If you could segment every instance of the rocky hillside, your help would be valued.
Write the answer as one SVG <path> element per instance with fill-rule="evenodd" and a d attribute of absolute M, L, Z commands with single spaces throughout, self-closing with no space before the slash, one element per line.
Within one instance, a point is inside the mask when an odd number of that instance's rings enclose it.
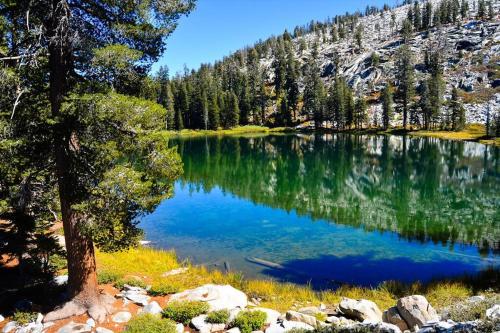
<path fill-rule="evenodd" d="M 444 77 L 446 84 L 445 98 L 449 99 L 453 86 L 461 88 L 466 110 L 467 121 L 471 123 L 485 123 L 487 111 L 496 112 L 500 109 L 500 19 L 498 15 L 491 21 L 479 21 L 475 19 L 477 15 L 477 1 L 469 0 L 468 18 L 456 24 L 443 25 L 438 28 L 434 27 L 429 30 L 412 34 L 408 42 L 414 54 L 416 66 L 416 83 L 429 75 L 424 64 L 425 49 L 437 49 L 442 53 L 444 61 Z M 346 38 L 333 42 L 329 39 L 325 41 L 321 35 L 313 32 L 293 39 L 296 57 L 300 66 L 304 66 L 312 56 L 314 42 L 318 44 L 318 54 L 315 59 L 320 69 L 323 81 L 328 85 L 332 80 L 336 72 L 335 59 L 339 59 L 338 73 L 346 77 L 349 84 L 358 94 L 377 96 L 387 80 L 395 80 L 395 55 L 402 42 L 402 37 L 398 32 L 412 5 L 406 5 L 376 14 L 359 18 L 358 24 L 363 27 L 362 42 L 362 50 L 357 49 L 354 33 L 347 34 Z M 266 70 L 267 81 L 270 85 L 274 81 L 273 52 L 269 52 L 267 57 L 261 60 L 261 64 Z M 381 104 L 374 102 L 369 109 L 369 121 L 380 123 Z M 374 53 L 381 57 L 378 65 L 372 66 L 371 58 Z M 495 14 L 500 10 L 500 4 L 497 0 L 493 5 Z M 440 0 L 431 0 L 434 9 L 439 6 Z M 303 51 L 300 45 L 305 42 L 309 47 Z M 393 16 L 395 16 L 396 27 L 392 27 Z M 395 122 L 399 122 L 400 118 L 396 113 Z M 300 90 L 304 90 L 304 85 L 301 81 Z M 331 34 L 331 26 L 327 31 L 327 35 Z"/>

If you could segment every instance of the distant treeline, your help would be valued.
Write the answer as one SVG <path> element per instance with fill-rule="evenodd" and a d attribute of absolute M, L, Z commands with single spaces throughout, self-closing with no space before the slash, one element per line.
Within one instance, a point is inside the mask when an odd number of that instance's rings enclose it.
<path fill-rule="evenodd" d="M 280 36 L 275 36 L 238 51 L 213 64 L 204 64 L 197 70 L 187 71 L 169 80 L 168 69 L 162 67 L 155 76 L 146 78 L 140 90 L 142 97 L 158 101 L 168 110 L 167 128 L 172 130 L 229 128 L 238 125 L 292 126 L 307 120 L 313 121 L 317 127 L 328 123 L 337 129 L 360 128 L 367 125 L 388 128 L 395 112 L 403 114 L 403 126 L 410 124 L 424 128 L 462 129 L 465 123 L 465 111 L 459 100 L 459 92 L 455 89 L 445 111 L 442 53 L 429 48 L 425 50 L 425 69 L 432 78 L 416 83 L 414 56 L 407 44 L 413 33 L 437 28 L 445 24 L 455 24 L 470 17 L 469 1 L 463 0 L 442 0 L 438 6 L 433 6 L 431 2 L 405 1 L 403 5 L 408 5 L 407 17 L 399 23 L 392 8 L 385 4 L 382 8 L 367 7 L 364 13 L 358 12 L 336 16 L 323 22 L 311 21 L 308 25 L 296 27 L 292 33 L 286 31 Z M 402 44 L 396 56 L 396 76 L 388 79 L 382 92 L 376 99 L 362 91 L 354 91 L 336 70 L 344 60 L 336 53 L 333 57 L 334 69 L 332 82 L 325 86 L 317 60 L 320 43 L 334 43 L 340 40 L 352 40 L 353 52 L 360 53 L 363 49 L 363 28 L 359 21 L 361 17 L 369 15 L 387 16 L 393 35 L 402 39 Z M 477 19 L 491 19 L 495 16 L 492 3 L 481 0 L 473 4 Z M 368 103 L 382 103 L 384 111 L 380 120 L 368 123 L 367 108 Z M 273 59 L 271 75 L 264 70 L 261 59 Z M 373 67 L 379 67 L 379 56 L 374 52 L 370 61 Z M 462 52 L 457 52 L 457 59 L 463 56 Z M 313 34 L 311 38 L 301 38 L 308 34 Z"/>

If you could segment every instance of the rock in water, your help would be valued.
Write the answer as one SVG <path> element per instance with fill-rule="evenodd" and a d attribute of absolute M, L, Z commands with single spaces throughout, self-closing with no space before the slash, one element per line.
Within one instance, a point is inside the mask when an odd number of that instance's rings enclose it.
<path fill-rule="evenodd" d="M 339 305 L 340 310 L 347 316 L 354 318 L 360 321 L 368 320 L 374 322 L 382 322 L 382 313 L 378 307 L 374 302 L 367 300 L 362 299 L 360 300 L 355 300 L 347 298 L 343 298 Z"/>
<path fill-rule="evenodd" d="M 406 322 L 401 316 L 396 306 L 394 306 L 383 312 L 383 321 L 397 326 L 401 331 L 409 330 L 408 324 Z"/>
<path fill-rule="evenodd" d="M 208 284 L 194 289 L 188 290 L 175 294 L 170 297 L 169 301 L 203 301 L 208 303 L 210 307 L 210 311 L 215 311 L 225 309 L 232 309 L 238 307 L 243 308 L 247 306 L 248 300 L 245 294 L 229 285 L 218 285 Z"/>
<path fill-rule="evenodd" d="M 422 327 L 426 323 L 430 321 L 439 321 L 439 318 L 435 310 L 429 303 L 424 296 L 418 295 L 412 295 L 414 296 L 409 296 L 399 299 L 397 303 L 397 309 L 401 316 L 406 322 L 410 328 L 414 328 L 415 326 Z"/>

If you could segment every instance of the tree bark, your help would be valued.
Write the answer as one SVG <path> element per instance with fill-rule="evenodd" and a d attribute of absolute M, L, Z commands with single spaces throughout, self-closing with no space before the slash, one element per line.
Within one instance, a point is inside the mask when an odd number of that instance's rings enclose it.
<path fill-rule="evenodd" d="M 68 289 L 71 300 L 62 307 L 46 315 L 43 321 L 52 321 L 88 312 L 90 316 L 99 321 L 103 321 L 108 311 L 107 303 L 102 298 L 98 288 L 93 241 L 82 232 L 82 225 L 85 221 L 83 216 L 72 209 L 72 205 L 78 202 L 78 176 L 72 170 L 72 154 L 79 153 L 70 146 L 74 133 L 71 127 L 71 123 L 61 113 L 61 106 L 68 89 L 68 76 L 71 71 L 72 57 L 71 45 L 69 38 L 68 24 L 70 17 L 70 11 L 65 0 L 53 0 L 48 28 L 51 39 L 49 46 L 50 100 L 52 117 L 59 118 L 59 123 L 54 130 L 53 139 L 56 171 L 65 239 L 67 251 L 68 273 Z"/>

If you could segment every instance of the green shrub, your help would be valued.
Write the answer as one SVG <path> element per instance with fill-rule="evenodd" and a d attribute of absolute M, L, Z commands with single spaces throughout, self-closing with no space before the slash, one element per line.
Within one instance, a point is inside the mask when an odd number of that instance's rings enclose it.
<path fill-rule="evenodd" d="M 195 317 L 205 313 L 209 310 L 209 306 L 206 302 L 190 301 L 184 302 L 173 302 L 165 307 L 162 313 L 164 317 L 171 319 L 177 322 L 183 323 L 185 325 L 189 324 L 190 320 Z"/>
<path fill-rule="evenodd" d="M 23 325 L 27 324 L 36 320 L 37 318 L 37 313 L 31 312 L 20 311 L 16 311 L 13 315 L 12 320 L 17 322 L 18 324 Z"/>
<path fill-rule="evenodd" d="M 224 324 L 228 322 L 229 320 L 230 314 L 228 310 L 227 309 L 223 309 L 223 310 L 216 311 L 209 313 L 206 319 L 206 322 L 214 324 Z"/>
<path fill-rule="evenodd" d="M 110 271 L 103 271 L 97 273 L 98 283 L 101 284 L 107 284 L 114 283 L 122 277 L 118 274 Z"/>
<path fill-rule="evenodd" d="M 260 330 L 264 325 L 267 318 L 267 313 L 260 311 L 243 311 L 238 314 L 230 326 L 234 327 L 238 327 L 242 333 L 251 333 L 252 331 L 256 331 Z"/>
<path fill-rule="evenodd" d="M 153 285 L 149 291 L 148 289 L 148 293 L 152 296 L 163 296 L 176 293 L 180 291 L 178 287 L 167 284 L 160 284 L 158 285 Z"/>
<path fill-rule="evenodd" d="M 314 316 L 317 320 L 322 322 L 326 321 L 327 317 L 328 316 L 324 313 L 320 312 L 316 313 L 315 312 Z"/>
<path fill-rule="evenodd" d="M 125 284 L 128 285 L 143 288 L 147 288 L 147 286 L 145 282 L 136 278 L 123 278 L 118 280 L 114 283 L 114 287 L 120 290 L 122 290 L 123 289 Z"/>
<path fill-rule="evenodd" d="M 176 333 L 176 325 L 173 321 L 149 314 L 145 314 L 143 315 L 139 315 L 133 318 L 128 322 L 126 327 L 124 333 Z"/>

